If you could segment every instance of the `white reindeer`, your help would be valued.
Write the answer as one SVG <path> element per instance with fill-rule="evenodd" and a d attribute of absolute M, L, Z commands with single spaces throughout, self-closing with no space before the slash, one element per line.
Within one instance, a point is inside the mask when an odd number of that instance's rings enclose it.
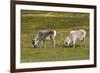
<path fill-rule="evenodd" d="M 45 42 L 48 37 L 51 39 L 52 43 L 52 47 L 55 48 L 55 41 L 56 31 L 54 30 L 49 29 L 47 30 L 43 30 L 39 31 L 35 37 L 32 41 L 33 47 L 37 47 L 36 46 L 40 41 L 41 45 L 40 43 L 40 49 L 43 44 L 43 47 L 46 47 Z"/>
<path fill-rule="evenodd" d="M 69 46 L 71 43 L 73 46 L 74 49 L 75 47 L 76 41 L 79 41 L 77 40 L 82 41 L 83 41 L 84 47 L 85 45 L 86 32 L 84 29 L 79 29 L 81 30 L 72 30 L 69 35 L 68 35 L 64 41 L 64 45 L 67 46 Z"/>

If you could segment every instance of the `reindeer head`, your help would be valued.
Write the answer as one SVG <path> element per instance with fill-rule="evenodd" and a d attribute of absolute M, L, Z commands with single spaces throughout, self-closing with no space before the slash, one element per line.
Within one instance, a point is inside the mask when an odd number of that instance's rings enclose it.
<path fill-rule="evenodd" d="M 32 43 L 33 47 L 36 48 L 36 42 L 33 38 Z"/>
<path fill-rule="evenodd" d="M 69 46 L 70 42 L 71 44 L 71 39 L 68 37 L 66 37 L 65 41 L 64 39 L 64 44 L 66 47 Z"/>

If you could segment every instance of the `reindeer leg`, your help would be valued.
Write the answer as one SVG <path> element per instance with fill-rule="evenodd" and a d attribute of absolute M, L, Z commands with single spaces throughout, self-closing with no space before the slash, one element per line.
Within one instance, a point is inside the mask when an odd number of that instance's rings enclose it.
<path fill-rule="evenodd" d="M 79 42 L 81 45 L 81 47 L 85 46 L 83 44 L 83 40 L 81 40 Z"/>
<path fill-rule="evenodd" d="M 73 48 L 75 48 L 75 44 L 73 44 Z"/>
<path fill-rule="evenodd" d="M 85 37 L 83 40 L 83 47 L 86 47 L 85 41 Z"/>
<path fill-rule="evenodd" d="M 51 35 L 50 38 L 52 42 L 50 43 L 52 43 L 52 47 L 55 48 L 55 40 L 54 37 L 53 39 Z"/>
<path fill-rule="evenodd" d="M 55 47 L 55 39 L 52 39 L 52 43 L 54 49 Z"/>
<path fill-rule="evenodd" d="M 40 41 L 40 48 L 42 48 L 42 41 Z"/>
<path fill-rule="evenodd" d="M 43 48 L 46 48 L 45 40 L 43 40 Z"/>
<path fill-rule="evenodd" d="M 75 48 L 75 39 L 73 42 L 73 48 Z"/>

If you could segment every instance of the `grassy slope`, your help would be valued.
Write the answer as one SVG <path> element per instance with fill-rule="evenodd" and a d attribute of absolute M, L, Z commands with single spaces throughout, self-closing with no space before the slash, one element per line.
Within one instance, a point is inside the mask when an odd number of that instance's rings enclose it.
<path fill-rule="evenodd" d="M 89 15 L 90 14 L 82 13 L 73 13 L 57 12 L 52 12 L 36 11 L 28 11 L 22 10 L 21 19 L 22 23 L 21 21 L 21 62 L 32 62 L 49 61 L 55 61 L 72 60 L 78 60 L 89 59 L 89 17 L 88 19 Z M 32 48 L 32 41 L 31 41 L 32 39 L 40 29 L 41 30 L 43 29 L 55 29 L 57 31 L 56 42 L 56 48 L 51 48 L 51 41 L 47 41 L 46 46 L 47 44 L 47 48 Z M 63 47 L 63 41 L 66 36 L 70 30 L 74 29 L 78 29 L 80 28 L 84 28 L 87 32 L 86 43 L 86 47 L 84 48 L 81 47 L 79 42 L 77 43 L 77 47 L 75 48 L 67 47 L 69 48 Z"/>

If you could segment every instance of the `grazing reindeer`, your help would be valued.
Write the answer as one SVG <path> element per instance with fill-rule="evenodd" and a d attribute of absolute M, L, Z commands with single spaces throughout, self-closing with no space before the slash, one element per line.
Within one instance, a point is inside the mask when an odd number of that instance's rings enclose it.
<path fill-rule="evenodd" d="M 73 48 L 75 48 L 75 45 L 77 40 L 83 41 L 85 47 L 85 43 L 86 31 L 82 29 L 78 30 L 75 30 L 71 31 L 69 35 L 68 35 L 64 41 L 65 46 L 69 46 L 72 42 Z"/>
<path fill-rule="evenodd" d="M 39 31 L 38 33 L 32 41 L 33 47 L 37 47 L 35 46 L 40 42 L 41 43 L 40 46 L 40 48 L 43 44 L 43 47 L 46 47 L 45 42 L 47 37 L 51 37 L 50 38 L 52 42 L 52 47 L 55 48 L 55 41 L 56 31 L 54 30 L 41 30 L 43 31 Z"/>

